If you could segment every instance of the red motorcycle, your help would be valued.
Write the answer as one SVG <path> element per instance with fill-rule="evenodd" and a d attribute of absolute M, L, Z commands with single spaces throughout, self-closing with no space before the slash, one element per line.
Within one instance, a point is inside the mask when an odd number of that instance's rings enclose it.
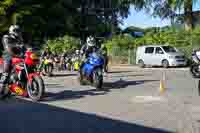
<path fill-rule="evenodd" d="M 34 101 L 39 101 L 44 95 L 45 91 L 45 87 L 43 79 L 37 71 L 37 66 L 39 63 L 39 58 L 36 54 L 29 50 L 28 49 L 25 53 L 25 58 L 15 57 L 12 58 L 12 69 L 11 74 L 9 79 L 8 88 L 9 86 L 9 91 L 8 93 L 3 95 L 3 97 L 6 97 L 12 94 L 13 93 L 20 96 L 27 97 Z M 0 63 L 2 65 L 3 65 L 3 61 L 1 58 Z"/>

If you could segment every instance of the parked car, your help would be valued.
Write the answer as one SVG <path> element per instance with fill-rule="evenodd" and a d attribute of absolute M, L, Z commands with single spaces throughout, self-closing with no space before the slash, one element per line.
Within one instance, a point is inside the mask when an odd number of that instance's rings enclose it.
<path fill-rule="evenodd" d="M 147 46 L 142 46 L 138 47 L 136 55 L 136 63 L 141 67 L 145 67 L 145 65 L 156 66 L 164 66 L 162 67 L 167 68 L 171 66 L 186 66 L 187 64 L 187 60 L 184 55 L 184 54 L 174 47 L 166 45 L 161 46 L 155 45 L 145 45 Z"/>

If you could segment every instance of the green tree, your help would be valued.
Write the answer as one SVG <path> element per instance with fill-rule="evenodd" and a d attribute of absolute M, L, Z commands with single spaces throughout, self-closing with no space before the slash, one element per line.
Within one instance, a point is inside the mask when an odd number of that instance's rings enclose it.
<path fill-rule="evenodd" d="M 10 24 L 18 24 L 22 26 L 24 30 L 31 33 L 33 38 L 39 40 L 43 40 L 49 38 L 51 39 L 64 36 L 66 34 L 70 36 L 79 37 L 81 36 L 82 27 L 84 24 L 86 28 L 85 33 L 86 36 L 91 35 L 99 36 L 103 33 L 109 32 L 113 30 L 119 31 L 118 28 L 119 23 L 122 23 L 123 18 L 125 18 L 129 15 L 129 11 L 130 5 L 134 5 L 137 10 L 144 8 L 150 3 L 145 0 L 56 0 L 58 1 L 52 0 L 0 0 L 0 33 L 5 32 L 8 28 Z M 81 8 L 83 5 L 82 1 L 85 1 L 85 11 L 82 15 Z M 85 20 L 83 24 L 82 17 Z"/>
<path fill-rule="evenodd" d="M 175 15 L 176 17 L 176 12 L 179 8 L 179 10 L 182 9 L 184 10 L 184 19 L 185 29 L 188 31 L 193 29 L 193 5 L 198 4 L 196 3 L 200 2 L 199 0 L 166 0 L 163 2 L 162 0 L 158 0 L 155 5 L 154 12 L 155 10 L 154 15 L 158 15 L 162 17 L 163 18 L 164 18 L 168 17 L 172 19 Z"/>

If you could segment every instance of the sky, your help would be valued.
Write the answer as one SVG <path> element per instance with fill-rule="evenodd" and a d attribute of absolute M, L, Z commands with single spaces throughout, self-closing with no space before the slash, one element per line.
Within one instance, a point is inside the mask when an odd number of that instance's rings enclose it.
<path fill-rule="evenodd" d="M 165 19 L 163 20 L 158 17 L 156 18 L 145 12 L 144 10 L 139 12 L 135 11 L 133 6 L 131 6 L 130 10 L 130 14 L 128 18 L 124 20 L 123 26 L 122 24 L 121 27 L 123 29 L 130 26 L 134 26 L 143 28 L 152 27 L 161 27 L 165 26 L 170 25 L 170 21 L 169 19 Z M 193 7 L 195 7 L 194 10 L 200 10 L 200 3 L 198 3 Z"/>
<path fill-rule="evenodd" d="M 170 20 L 164 19 L 166 20 L 159 19 L 161 18 L 156 18 L 152 16 L 149 14 L 148 14 L 143 10 L 138 12 L 134 10 L 134 7 L 131 7 L 130 12 L 130 14 L 128 18 L 124 20 L 123 26 L 122 24 L 121 26 L 123 29 L 130 26 L 134 26 L 143 28 L 150 27 L 158 27 L 158 26 L 160 27 L 168 25 L 170 25 Z"/>

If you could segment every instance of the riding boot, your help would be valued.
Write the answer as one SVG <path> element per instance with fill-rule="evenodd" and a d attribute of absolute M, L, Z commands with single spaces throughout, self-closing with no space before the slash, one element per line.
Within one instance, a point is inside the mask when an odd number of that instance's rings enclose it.
<path fill-rule="evenodd" d="M 7 72 L 3 73 L 1 78 L 2 82 L 2 87 L 1 94 L 3 94 L 4 95 L 9 93 L 8 81 L 9 79 L 9 73 L 5 73 Z"/>
<path fill-rule="evenodd" d="M 3 67 L 3 71 L 1 79 L 2 83 L 2 87 L 0 91 L 1 95 L 2 97 L 3 95 L 3 97 L 9 93 L 9 77 L 11 72 L 12 64 L 12 55 L 7 52 L 5 52 L 3 56 L 4 62 Z"/>

